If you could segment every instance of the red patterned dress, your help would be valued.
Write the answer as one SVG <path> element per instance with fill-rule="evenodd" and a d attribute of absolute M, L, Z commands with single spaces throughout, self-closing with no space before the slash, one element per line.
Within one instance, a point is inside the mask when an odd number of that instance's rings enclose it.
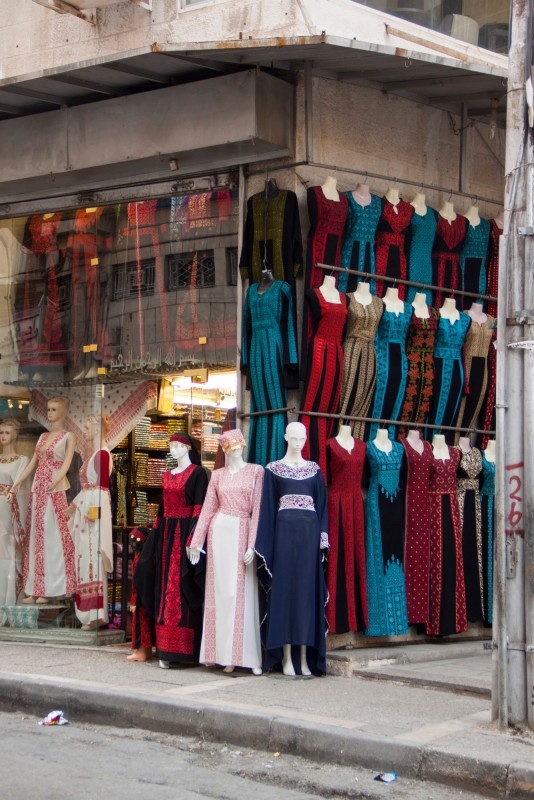
<path fill-rule="evenodd" d="M 202 606 L 204 594 L 204 558 L 194 568 L 187 558 L 186 549 L 199 516 L 208 486 L 207 474 L 202 467 L 192 464 L 180 473 L 166 472 L 163 477 L 163 494 L 151 538 L 155 553 L 155 582 L 153 599 L 141 596 L 142 606 L 147 609 L 154 607 L 156 628 L 156 649 L 158 658 L 170 662 L 198 660 L 202 627 Z M 143 556 L 150 551 L 145 546 Z"/>
<path fill-rule="evenodd" d="M 376 274 L 405 280 L 407 276 L 406 237 L 414 211 L 413 206 L 402 200 L 395 206 L 383 196 L 382 201 L 382 213 L 378 223 L 375 239 L 375 250 Z M 385 293 L 386 289 L 390 284 L 376 279 L 376 287 L 371 282 L 371 291 L 381 298 Z M 400 284 L 398 288 L 399 297 L 404 300 L 406 287 Z"/>
<path fill-rule="evenodd" d="M 311 289 L 306 292 L 306 299 L 312 316 L 313 332 L 304 397 L 301 408 L 303 414 L 300 420 L 306 427 L 308 437 L 303 453 L 303 457 L 318 463 L 326 480 L 326 442 L 332 433 L 334 420 L 325 417 L 307 416 L 305 412 L 310 411 L 334 414 L 338 413 L 343 371 L 343 352 L 342 345 L 344 329 L 348 313 L 348 295 L 340 294 L 340 304 L 326 301 L 320 289 Z"/>
<path fill-rule="evenodd" d="M 405 545 L 404 564 L 408 619 L 409 624 L 428 623 L 429 619 L 430 579 L 430 533 L 431 523 L 430 476 L 434 461 L 432 447 L 428 442 L 421 440 L 424 449 L 421 454 L 404 438 L 402 442 L 405 450 L 407 465 Z"/>
<path fill-rule="evenodd" d="M 366 453 L 365 442 L 355 439 L 350 454 L 334 437 L 327 442 L 326 449 L 329 491 L 328 496 L 328 512 L 329 550 L 327 570 L 327 587 L 329 597 L 326 610 L 326 616 L 330 633 L 340 633 L 363 630 L 368 626 L 365 551 L 365 529 L 363 500 L 361 491 L 362 477 Z"/>
<path fill-rule="evenodd" d="M 434 376 L 434 363 L 433 359 L 435 339 L 440 317 L 438 310 L 428 306 L 429 315 L 428 319 L 421 318 L 413 314 L 410 321 L 406 343 L 406 351 L 408 362 L 408 372 L 406 390 L 400 416 L 401 421 L 424 423 L 429 413 Z M 399 436 L 406 435 L 404 428 L 400 428 Z"/>
<path fill-rule="evenodd" d="M 443 291 L 433 291 L 433 306 L 439 309 L 442 305 L 444 298 L 451 294 L 451 290 L 459 288 L 460 278 L 460 255 L 467 234 L 468 222 L 466 218 L 458 214 L 451 223 L 438 214 L 438 220 L 432 253 L 432 283 L 437 286 L 442 287 Z"/>
<path fill-rule="evenodd" d="M 467 631 L 466 605 L 462 543 L 462 531 L 457 484 L 457 470 L 460 459 L 459 449 L 448 446 L 449 458 L 444 461 L 434 458 L 430 482 L 430 615 L 426 630 L 428 635 L 443 636 Z"/>

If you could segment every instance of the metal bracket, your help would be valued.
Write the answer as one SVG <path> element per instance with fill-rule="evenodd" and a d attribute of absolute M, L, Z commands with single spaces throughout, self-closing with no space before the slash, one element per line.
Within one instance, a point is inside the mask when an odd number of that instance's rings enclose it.
<path fill-rule="evenodd" d="M 493 641 L 489 642 L 490 641 L 486 642 L 483 642 L 483 649 L 486 650 L 497 650 L 498 646 L 497 642 Z"/>
<path fill-rule="evenodd" d="M 523 236 L 533 236 L 534 234 L 534 227 L 518 227 L 517 230 L 518 235 Z"/>
<path fill-rule="evenodd" d="M 525 648 L 525 652 L 528 653 L 534 653 L 534 645 L 526 645 Z"/>
<path fill-rule="evenodd" d="M 517 550 L 515 538 L 507 537 L 505 541 L 506 549 L 506 578 L 516 578 L 517 562 Z"/>

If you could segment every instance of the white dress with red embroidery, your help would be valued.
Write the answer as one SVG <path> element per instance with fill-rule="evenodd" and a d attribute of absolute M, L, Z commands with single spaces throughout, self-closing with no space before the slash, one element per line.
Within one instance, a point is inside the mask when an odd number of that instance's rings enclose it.
<path fill-rule="evenodd" d="M 28 464 L 28 457 L 17 454 L 9 456 L 0 456 L 0 627 L 6 623 L 6 616 L 2 607 L 15 604 L 22 587 L 22 556 L 24 540 L 24 533 L 21 521 L 24 517 L 27 506 L 27 493 L 21 489 L 10 503 L 6 497 L 11 487 Z"/>
<path fill-rule="evenodd" d="M 75 511 L 68 524 L 74 539 L 76 564 L 75 608 L 77 617 L 82 624 L 89 624 L 98 620 L 106 624 L 109 622 L 107 604 L 107 573 L 113 570 L 112 537 L 112 516 L 109 489 L 109 479 L 112 467 L 110 452 L 106 449 L 96 451 L 83 464 L 80 473 L 81 490 L 72 503 Z"/>
<path fill-rule="evenodd" d="M 236 473 L 231 473 L 227 467 L 214 471 L 191 543 L 192 548 L 202 548 L 207 537 L 207 571 L 202 640 L 199 659 L 202 663 L 228 665 L 252 668 L 262 668 L 257 580 L 255 560 L 246 567 L 243 560 L 246 551 L 255 544 L 261 499 L 264 471 L 260 465 L 247 464 Z"/>
<path fill-rule="evenodd" d="M 28 540 L 24 561 L 24 592 L 28 596 L 54 598 L 74 593 L 75 584 L 75 570 L 74 543 L 68 527 L 66 490 L 70 487 L 66 477 L 53 492 L 47 491 L 62 466 L 65 458 L 68 436 L 66 431 L 45 433 L 40 436 L 36 448 L 38 463 L 32 486 L 26 524 L 26 532 Z"/>

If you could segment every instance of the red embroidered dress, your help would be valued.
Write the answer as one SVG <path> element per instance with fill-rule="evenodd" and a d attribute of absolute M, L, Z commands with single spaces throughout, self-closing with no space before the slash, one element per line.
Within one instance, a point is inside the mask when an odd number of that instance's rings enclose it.
<path fill-rule="evenodd" d="M 488 381 L 487 392 L 482 413 L 483 419 L 482 425 L 485 430 L 495 429 L 495 420 L 494 416 L 496 387 L 496 351 L 494 344 L 496 337 L 496 331 L 494 331 L 493 340 L 488 352 Z M 490 233 L 489 254 L 487 272 L 487 294 L 496 297 L 498 293 L 499 249 L 499 243 L 502 231 L 494 220 L 490 220 Z M 487 313 L 496 318 L 498 311 L 498 301 L 487 301 Z M 486 448 L 489 439 L 489 435 L 484 435 L 482 441 L 482 447 Z"/>
<path fill-rule="evenodd" d="M 403 279 L 407 278 L 406 236 L 414 211 L 413 206 L 402 200 L 395 206 L 383 196 L 382 201 L 382 212 L 378 224 L 375 237 L 375 262 L 376 274 Z M 387 288 L 390 284 L 376 279 L 375 287 L 371 282 L 371 291 L 382 298 Z M 405 286 L 401 284 L 398 288 L 399 298 L 404 299 L 405 295 Z"/>
<path fill-rule="evenodd" d="M 451 223 L 438 214 L 438 220 L 432 253 L 432 284 L 441 287 L 443 291 L 433 291 L 434 300 L 433 306 L 439 309 L 442 305 L 444 298 L 451 294 L 451 290 L 459 288 L 460 276 L 460 255 L 467 234 L 468 220 L 464 217 L 458 214 Z"/>
<path fill-rule="evenodd" d="M 434 363 L 433 358 L 435 339 L 440 317 L 439 312 L 432 307 L 428 307 L 429 315 L 428 319 L 421 318 L 413 314 L 410 321 L 406 343 L 406 351 L 408 362 L 408 372 L 406 390 L 400 416 L 401 421 L 425 423 L 429 412 L 434 376 Z M 405 429 L 399 428 L 399 436 L 407 435 Z"/>
<path fill-rule="evenodd" d="M 343 633 L 365 629 L 368 625 L 366 580 L 364 508 L 361 488 L 366 452 L 365 442 L 355 439 L 351 454 L 335 438 L 327 441 L 326 450 L 329 488 L 328 499 L 328 513 L 329 549 L 327 569 L 327 587 L 329 598 L 325 611 L 330 633 Z"/>

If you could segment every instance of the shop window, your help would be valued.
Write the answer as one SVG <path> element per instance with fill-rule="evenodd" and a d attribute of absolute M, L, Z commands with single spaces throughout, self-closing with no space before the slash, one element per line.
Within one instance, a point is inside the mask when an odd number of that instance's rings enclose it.
<path fill-rule="evenodd" d="M 213 250 L 205 250 L 201 251 L 191 251 L 167 256 L 167 270 L 168 276 L 167 285 L 168 291 L 191 288 L 209 288 L 215 286 L 215 259 Z"/>
<path fill-rule="evenodd" d="M 237 247 L 227 247 L 225 252 L 226 254 L 227 280 L 227 285 L 232 286 L 237 286 L 238 280 L 238 251 Z"/>
<path fill-rule="evenodd" d="M 154 294 L 155 272 L 155 259 L 151 258 L 142 260 L 138 265 L 136 262 L 129 262 L 116 270 L 114 277 L 113 294 L 113 300 L 117 300 L 140 296 L 150 296 Z"/>

